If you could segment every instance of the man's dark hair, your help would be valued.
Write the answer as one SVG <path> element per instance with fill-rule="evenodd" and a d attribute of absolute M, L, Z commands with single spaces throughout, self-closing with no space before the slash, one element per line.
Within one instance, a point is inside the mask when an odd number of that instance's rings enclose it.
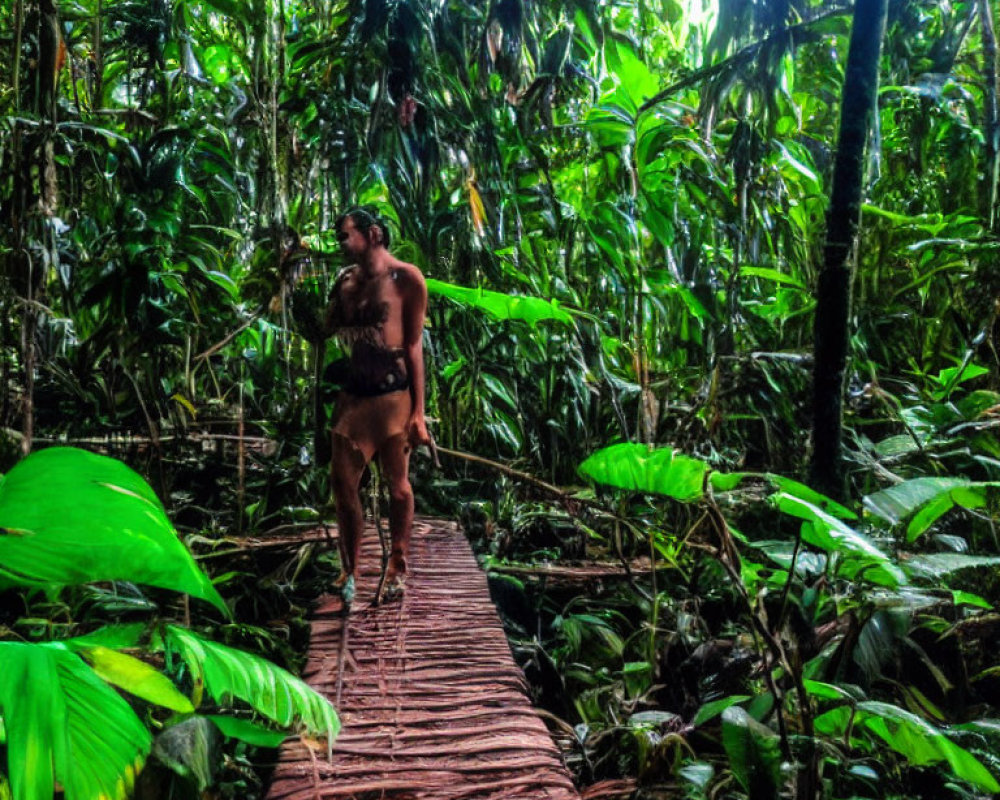
<path fill-rule="evenodd" d="M 388 248 L 390 243 L 390 231 L 384 220 L 379 216 L 376 210 L 370 207 L 357 206 L 349 209 L 338 217 L 335 224 L 335 230 L 339 231 L 343 223 L 350 218 L 358 231 L 367 238 L 369 229 L 376 225 L 382 232 L 382 245 Z"/>

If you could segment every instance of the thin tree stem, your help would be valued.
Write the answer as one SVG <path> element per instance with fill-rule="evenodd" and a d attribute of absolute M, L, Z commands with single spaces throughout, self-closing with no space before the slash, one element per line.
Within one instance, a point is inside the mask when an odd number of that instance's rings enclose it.
<path fill-rule="evenodd" d="M 24 0 L 16 0 L 14 18 L 15 31 L 13 41 L 13 106 L 15 115 L 20 114 L 20 83 L 21 51 L 23 34 Z"/>

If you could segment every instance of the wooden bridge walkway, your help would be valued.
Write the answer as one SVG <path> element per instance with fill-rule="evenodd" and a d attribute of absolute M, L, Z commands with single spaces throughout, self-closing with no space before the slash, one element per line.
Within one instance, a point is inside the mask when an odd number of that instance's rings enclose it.
<path fill-rule="evenodd" d="M 369 608 L 378 581 L 379 547 L 374 530 L 366 533 L 362 558 L 363 574 L 350 616 L 340 712 L 343 728 L 333 745 L 333 762 L 294 738 L 282 748 L 268 796 L 271 800 L 324 800 L 329 797 L 361 800 L 573 800 L 579 797 L 555 743 L 527 700 L 524 676 L 513 660 L 501 623 L 489 598 L 486 579 L 461 532 L 450 522 L 419 520 L 415 523 L 407 589 L 403 600 Z M 338 654 L 344 623 L 340 598 L 327 595 L 313 616 L 311 648 L 303 678 L 332 699 L 336 696 Z"/>

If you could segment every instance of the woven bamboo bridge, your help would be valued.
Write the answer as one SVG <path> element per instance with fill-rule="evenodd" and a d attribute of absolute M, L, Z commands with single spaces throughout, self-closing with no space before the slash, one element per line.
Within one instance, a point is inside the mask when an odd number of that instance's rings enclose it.
<path fill-rule="evenodd" d="M 329 797 L 363 800 L 569 800 L 580 798 L 553 740 L 527 698 L 524 676 L 513 660 L 500 620 L 489 598 L 486 577 L 476 563 L 467 541 L 453 523 L 419 519 L 415 525 L 405 598 L 373 608 L 368 604 L 376 592 L 380 561 L 378 538 L 372 529 L 365 534 L 360 585 L 349 617 L 340 708 L 343 729 L 333 745 L 333 760 L 297 739 L 289 740 L 281 751 L 268 796 L 272 800 L 324 800 Z M 325 596 L 313 616 L 310 653 L 303 677 L 314 688 L 334 700 L 337 692 L 337 672 L 345 621 L 340 597 Z"/>

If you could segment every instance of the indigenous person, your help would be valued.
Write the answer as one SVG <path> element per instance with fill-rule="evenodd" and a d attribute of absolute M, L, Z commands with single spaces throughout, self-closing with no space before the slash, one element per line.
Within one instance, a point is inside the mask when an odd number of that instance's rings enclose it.
<path fill-rule="evenodd" d="M 389 524 L 392 544 L 384 585 L 389 597 L 403 593 L 415 503 L 408 473 L 410 451 L 418 445 L 431 445 L 424 414 L 424 366 L 421 340 L 428 296 L 425 281 L 419 269 L 392 256 L 388 250 L 389 230 L 372 212 L 354 207 L 337 220 L 337 238 L 349 266 L 342 270 L 335 281 L 326 315 L 326 330 L 337 338 L 347 354 L 347 365 L 332 422 L 331 478 L 338 519 L 342 573 L 338 581 L 348 602 L 353 599 L 364 519 L 358 488 L 366 465 L 377 456 L 390 493 Z"/>

